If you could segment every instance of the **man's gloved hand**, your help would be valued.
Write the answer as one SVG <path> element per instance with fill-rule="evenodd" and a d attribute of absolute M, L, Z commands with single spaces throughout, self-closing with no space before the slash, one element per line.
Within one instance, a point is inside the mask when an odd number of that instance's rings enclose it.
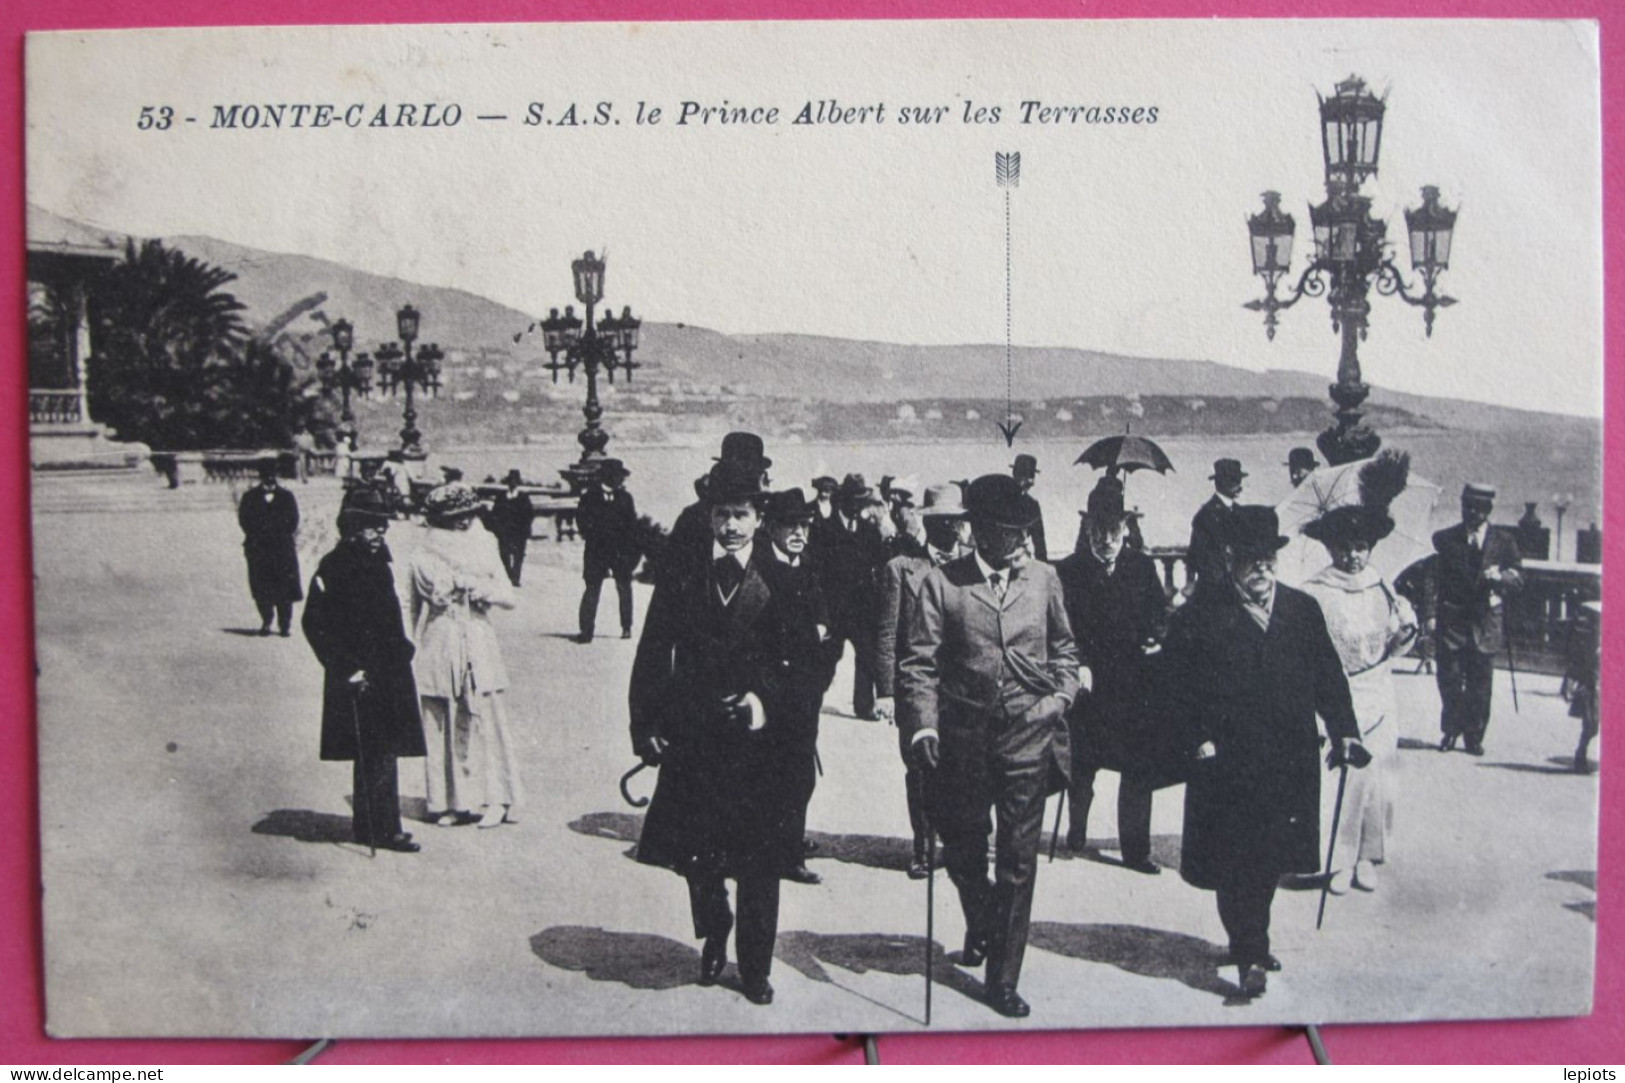
<path fill-rule="evenodd" d="M 640 758 L 645 765 L 651 767 L 659 767 L 661 763 L 666 746 L 666 742 L 660 736 L 649 736 L 639 750 Z"/>
<path fill-rule="evenodd" d="M 874 706 L 874 711 L 877 716 L 884 721 L 891 722 L 895 720 L 895 698 L 890 696 L 881 696 L 876 698 Z"/>
<path fill-rule="evenodd" d="M 912 747 L 911 752 L 919 766 L 928 770 L 934 770 L 940 762 L 940 750 L 937 736 L 933 734 L 928 734 L 916 741 Z"/>
<path fill-rule="evenodd" d="M 1357 738 L 1345 738 L 1334 743 L 1331 751 L 1327 757 L 1328 769 L 1336 770 L 1346 765 L 1360 770 L 1372 763 L 1372 755 Z"/>

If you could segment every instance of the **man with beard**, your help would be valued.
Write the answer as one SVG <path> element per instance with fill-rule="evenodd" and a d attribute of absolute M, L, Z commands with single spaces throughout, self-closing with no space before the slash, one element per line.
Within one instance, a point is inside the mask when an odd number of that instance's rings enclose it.
<path fill-rule="evenodd" d="M 926 802 L 931 822 L 944 839 L 948 872 L 959 893 L 967 929 L 961 964 L 974 967 L 986 960 L 986 1001 L 998 1014 L 1019 1019 L 1031 1011 L 1016 990 L 1027 942 L 1045 798 L 1066 784 L 1070 758 L 1065 715 L 1078 690 L 1077 654 L 1067 619 L 1060 580 L 1051 565 L 1031 559 L 1029 529 L 1038 517 L 1037 505 L 1011 476 L 994 473 L 972 481 L 964 500 L 975 538 L 975 551 L 928 573 L 910 618 L 906 650 L 899 668 L 899 724 L 925 777 Z M 989 884 L 987 841 L 997 807 L 995 881 Z"/>
<path fill-rule="evenodd" d="M 1165 624 L 1167 601 L 1152 558 L 1126 545 L 1135 512 L 1126 509 L 1121 487 L 1098 486 L 1089 495 L 1083 525 L 1086 545 L 1056 564 L 1081 662 L 1089 670 L 1091 682 L 1073 705 L 1069 716 L 1073 754 L 1067 844 L 1075 853 L 1087 849 L 1087 826 L 1097 773 L 1103 768 L 1121 773 L 1116 817 L 1124 867 L 1153 875 L 1162 870 L 1149 859 L 1152 799 L 1155 789 L 1172 781 L 1162 777 L 1166 758 L 1161 728 L 1155 725 L 1150 700 L 1154 682 L 1153 665 Z"/>
<path fill-rule="evenodd" d="M 703 940 L 699 984 L 713 985 L 722 974 L 735 921 L 726 886 L 728 877 L 737 881 L 739 973 L 745 998 L 761 1006 L 774 1000 L 769 978 L 777 929 L 781 878 L 801 863 L 801 836 L 797 829 L 795 769 L 786 750 L 797 746 L 779 733 L 802 717 L 787 672 L 793 662 L 785 603 L 773 593 L 765 565 L 773 559 L 757 542 L 763 471 L 751 465 L 725 459 L 714 465 L 706 488 L 712 536 L 709 554 L 674 565 L 654 589 L 628 686 L 632 749 L 647 763 L 662 768 L 637 848 L 637 861 L 672 869 L 687 880 L 695 936 Z"/>
<path fill-rule="evenodd" d="M 1332 744 L 1328 765 L 1364 767 L 1371 758 L 1361 745 L 1347 680 L 1318 603 L 1306 594 L 1275 582 L 1276 554 L 1289 540 L 1280 534 L 1277 513 L 1265 505 L 1237 507 L 1221 543 L 1226 579 L 1209 585 L 1171 620 L 1165 651 L 1166 716 L 1189 760 L 1182 843 L 1181 874 L 1193 886 L 1214 891 L 1243 996 L 1255 997 L 1266 992 L 1266 972 L 1281 968 L 1270 950 L 1270 912 L 1278 880 L 1284 875 L 1319 871 L 1320 739 L 1315 716 L 1322 717 Z"/>
<path fill-rule="evenodd" d="M 386 498 L 372 489 L 357 489 L 349 495 L 337 518 L 341 541 L 322 560 L 311 582 L 301 627 L 325 672 L 320 753 L 322 760 L 353 760 L 353 830 L 356 843 L 410 854 L 421 848 L 401 827 L 396 758 L 425 756 L 426 748 L 412 664 L 414 648 L 406 633 L 384 537 L 392 517 Z"/>
<path fill-rule="evenodd" d="M 899 639 L 905 644 L 909 623 L 924 578 L 933 570 L 968 552 L 972 541 L 958 486 L 952 483 L 927 487 L 920 513 L 926 540 L 920 552 L 907 552 L 891 559 L 883 569 L 881 599 L 877 624 L 877 714 L 894 721 Z M 928 833 L 923 786 L 925 776 L 909 748 L 904 731 L 899 728 L 899 748 L 905 767 L 905 792 L 914 845 L 907 875 L 913 880 L 928 876 Z"/>

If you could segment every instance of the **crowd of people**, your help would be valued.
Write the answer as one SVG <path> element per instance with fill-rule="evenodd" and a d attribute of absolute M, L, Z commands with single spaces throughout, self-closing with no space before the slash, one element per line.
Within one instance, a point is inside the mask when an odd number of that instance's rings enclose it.
<path fill-rule="evenodd" d="M 1494 490 L 1472 483 L 1461 493 L 1462 524 L 1436 534 L 1420 621 L 1409 599 L 1372 568 L 1371 553 L 1395 529 L 1389 506 L 1406 485 L 1408 461 L 1387 452 L 1359 470 L 1359 501 L 1328 508 L 1301 530 L 1325 548 L 1328 566 L 1297 589 L 1276 580 L 1277 555 L 1288 542 L 1274 508 L 1241 502 L 1245 471 L 1231 458 L 1213 464 L 1214 496 L 1194 517 L 1184 589 L 1166 589 L 1114 472 L 1089 492 L 1075 549 L 1051 564 L 1032 487 L 1039 470 L 1033 455 L 1016 455 L 1009 472 L 938 482 L 821 473 L 805 488 L 774 488 L 764 442 L 752 433 L 730 433 L 650 566 L 653 582 L 626 694 L 633 751 L 659 774 L 636 852 L 638 862 L 675 871 L 687 884 L 702 985 L 719 981 L 733 940 L 744 997 L 768 1005 L 781 883 L 815 883 L 805 822 L 817 779 L 819 721 L 841 657 L 852 654 L 852 715 L 897 726 L 899 801 L 912 831 L 911 879 L 944 869 L 957 892 L 966 930 L 957 965 L 985 968 L 985 1002 L 1006 1018 L 1030 1014 L 1018 989 L 1035 889 L 1045 800 L 1059 792 L 1069 807 L 1065 847 L 1098 857 L 1087 829 L 1099 772 L 1118 772 L 1119 865 L 1143 876 L 1162 873 L 1150 846 L 1154 794 L 1177 783 L 1186 786 L 1179 874 L 1214 895 L 1242 996 L 1259 997 L 1280 965 L 1269 940 L 1272 899 L 1283 876 L 1325 874 L 1329 891 L 1376 890 L 1395 807 L 1392 765 L 1399 739 L 1389 664 L 1431 625 L 1443 705 L 1440 749 L 1482 754 L 1501 608 L 1520 584 L 1516 546 L 1488 521 Z M 529 520 L 515 470 L 493 508 L 458 478 L 426 495 L 424 540 L 410 551 L 400 599 L 385 537 L 394 511 L 374 489 L 354 489 L 338 516 L 340 539 L 310 580 L 302 627 L 325 673 L 321 757 L 354 762 L 356 841 L 401 853 L 420 849 L 400 820 L 396 758 L 423 757 L 431 820 L 491 828 L 514 821 L 523 795 L 504 700 L 508 678 L 489 611 L 514 605 L 524 550 L 503 539 L 504 524 Z M 642 556 L 625 465 L 604 459 L 577 512 L 586 552 L 578 638 L 592 641 L 603 579 L 615 579 L 622 637 L 635 631 L 631 577 Z M 251 586 L 267 632 L 274 618 L 285 636 L 300 586 L 292 539 L 298 508 L 270 471 L 240 506 Z M 1344 781 L 1333 858 L 1322 864 L 1321 785 L 1329 767 Z M 1288 467 L 1314 470 L 1313 453 L 1295 448 Z"/>

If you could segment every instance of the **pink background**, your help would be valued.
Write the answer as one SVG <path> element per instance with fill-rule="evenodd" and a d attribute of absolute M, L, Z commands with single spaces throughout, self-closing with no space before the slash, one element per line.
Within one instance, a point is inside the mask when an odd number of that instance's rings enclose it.
<path fill-rule="evenodd" d="M 1185 0 L 919 0 L 827 0 L 818 4 L 779 0 L 642 0 L 621 4 L 575 0 L 547 5 L 489 0 L 358 0 L 340 5 L 309 0 L 260 0 L 235 12 L 213 0 L 11 0 L 0 10 L 0 305 L 0 521 L 14 541 L 0 557 L 0 907 L 0 1062 L 30 1064 L 278 1062 L 299 1053 L 304 1044 L 288 1041 L 53 1041 L 44 1036 L 31 610 L 26 411 L 22 34 L 29 30 L 205 25 L 471 21 L 853 18 L 1280 17 L 1536 17 L 1597 20 L 1601 23 L 1607 283 L 1614 285 L 1624 269 L 1625 145 L 1618 126 L 1625 109 L 1625 12 L 1604 0 L 1433 0 L 1362 0 L 1355 2 L 1252 0 L 1224 5 Z M 1611 771 L 1602 771 L 1596 1011 L 1589 1019 L 1333 1027 L 1322 1034 L 1336 1062 L 1539 1062 L 1575 1065 L 1625 1062 L 1625 919 L 1614 902 L 1625 883 L 1625 790 Z M 1214 1062 L 1309 1063 L 1311 1053 L 1299 1032 L 1275 1027 L 894 1037 L 880 1041 L 886 1063 L 987 1062 Z M 818 1035 L 762 1038 L 504 1041 L 345 1041 L 323 1055 L 323 1063 L 737 1062 L 862 1063 L 861 1045 Z M 1609 726 L 1622 697 L 1625 651 L 1619 633 L 1623 577 L 1610 574 L 1604 590 L 1613 613 L 1603 650 Z M 1612 287 L 1607 292 L 1607 411 L 1616 416 L 1625 394 L 1625 305 Z M 1617 500 L 1606 509 L 1607 564 L 1619 568 L 1625 519 Z M 1613 430 L 1605 441 L 1609 473 L 1625 467 L 1625 441 Z"/>

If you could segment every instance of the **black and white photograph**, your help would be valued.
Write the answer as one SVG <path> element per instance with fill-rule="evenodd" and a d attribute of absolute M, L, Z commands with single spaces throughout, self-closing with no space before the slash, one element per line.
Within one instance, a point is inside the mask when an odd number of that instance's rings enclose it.
<path fill-rule="evenodd" d="M 28 373 L 46 1016 L 53 1037 L 536 1037 L 1162 1028 L 1585 1016 L 1592 1011 L 1596 948 L 1603 485 L 1603 191 L 1597 25 L 1580 21 L 964 21 L 272 27 L 31 33 L 26 40 Z"/>

